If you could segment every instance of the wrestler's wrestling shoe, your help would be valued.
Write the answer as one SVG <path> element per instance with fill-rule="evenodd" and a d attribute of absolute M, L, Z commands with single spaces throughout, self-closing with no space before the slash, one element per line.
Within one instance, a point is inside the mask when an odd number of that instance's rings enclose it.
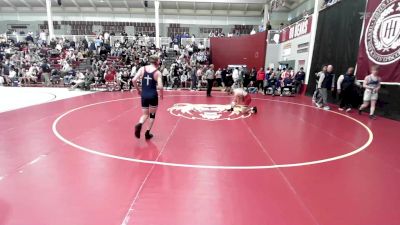
<path fill-rule="evenodd" d="M 257 114 L 257 107 L 253 107 L 252 110 L 253 113 L 256 114 Z"/>
<path fill-rule="evenodd" d="M 152 139 L 154 137 L 153 133 L 152 135 L 148 129 L 145 134 L 145 139 L 148 140 Z"/>
<path fill-rule="evenodd" d="M 143 124 L 139 123 L 135 126 L 135 137 L 139 139 L 140 139 L 141 129 L 142 129 L 142 125 Z"/>

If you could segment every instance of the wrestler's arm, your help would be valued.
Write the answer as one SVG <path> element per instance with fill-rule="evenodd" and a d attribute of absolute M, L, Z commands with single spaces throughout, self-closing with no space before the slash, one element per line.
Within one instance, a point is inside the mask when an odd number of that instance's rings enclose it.
<path fill-rule="evenodd" d="M 140 79 L 143 75 L 144 67 L 143 67 L 139 69 L 132 81 L 133 84 L 135 88 L 138 92 L 139 96 L 141 93 L 141 91 L 138 84 L 138 80 L 140 80 Z"/>
<path fill-rule="evenodd" d="M 157 72 L 157 88 L 159 91 L 159 95 L 162 100 L 163 98 L 163 87 L 162 76 L 160 72 L 158 70 Z"/>

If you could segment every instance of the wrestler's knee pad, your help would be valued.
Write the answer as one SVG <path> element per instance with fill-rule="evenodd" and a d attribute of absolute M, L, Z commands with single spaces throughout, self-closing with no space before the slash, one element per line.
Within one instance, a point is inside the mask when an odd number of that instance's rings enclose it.
<path fill-rule="evenodd" d="M 148 116 L 152 119 L 155 119 L 156 113 L 150 113 L 150 116 Z"/>

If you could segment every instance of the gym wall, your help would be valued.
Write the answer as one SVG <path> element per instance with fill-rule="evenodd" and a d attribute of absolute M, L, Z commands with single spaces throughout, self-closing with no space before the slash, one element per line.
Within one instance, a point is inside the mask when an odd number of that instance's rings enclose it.
<path fill-rule="evenodd" d="M 229 65 L 247 65 L 248 68 L 256 67 L 257 68 L 264 67 L 265 62 L 266 44 L 266 32 L 262 32 L 254 35 L 246 35 L 237 37 L 227 38 L 211 38 L 210 42 L 211 48 L 211 59 L 216 69 L 221 68 L 227 67 Z"/>

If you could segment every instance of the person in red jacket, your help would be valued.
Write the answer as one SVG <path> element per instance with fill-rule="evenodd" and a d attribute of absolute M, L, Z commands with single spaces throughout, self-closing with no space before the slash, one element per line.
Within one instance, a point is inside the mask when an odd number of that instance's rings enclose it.
<path fill-rule="evenodd" d="M 263 82 L 265 78 L 265 72 L 263 67 L 261 67 L 257 73 L 256 80 L 256 86 L 258 90 L 259 92 L 259 90 L 263 90 Z"/>

